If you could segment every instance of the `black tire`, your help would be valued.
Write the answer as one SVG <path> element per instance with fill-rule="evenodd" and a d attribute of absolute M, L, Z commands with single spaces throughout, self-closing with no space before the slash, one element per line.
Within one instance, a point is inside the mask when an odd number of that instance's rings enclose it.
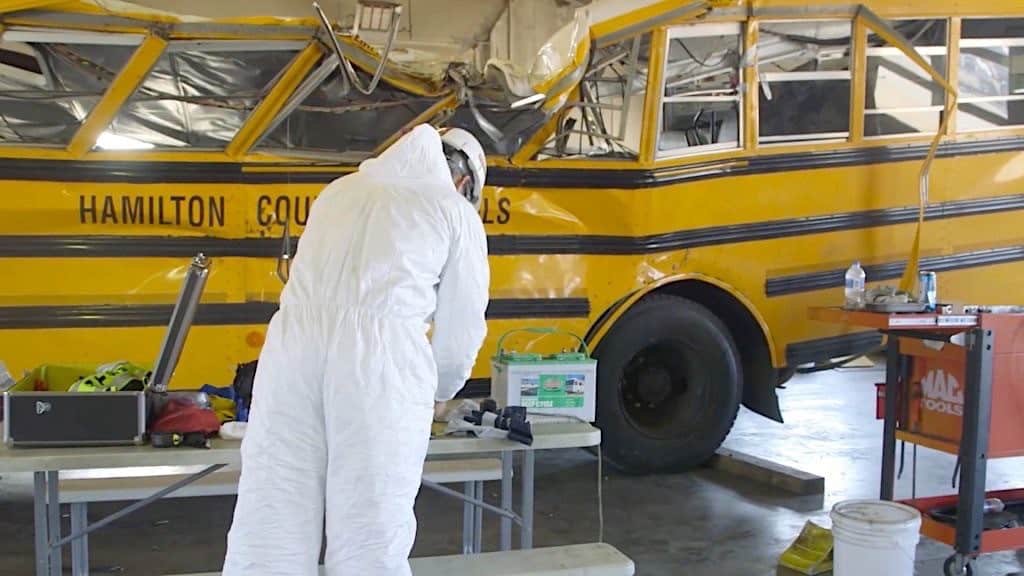
<path fill-rule="evenodd" d="M 602 429 L 604 454 L 611 464 L 625 472 L 640 473 L 684 470 L 699 466 L 711 457 L 730 431 L 737 414 L 742 394 L 742 371 L 739 353 L 727 328 L 714 314 L 698 303 L 680 297 L 655 295 L 641 300 L 622 317 L 602 341 L 597 352 L 599 386 L 597 424 Z"/>

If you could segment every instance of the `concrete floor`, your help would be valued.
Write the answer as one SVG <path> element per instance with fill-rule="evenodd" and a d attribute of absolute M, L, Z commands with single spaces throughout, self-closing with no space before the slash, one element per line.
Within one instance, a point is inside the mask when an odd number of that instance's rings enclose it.
<path fill-rule="evenodd" d="M 877 496 L 881 424 L 874 419 L 874 383 L 882 377 L 878 370 L 852 369 L 796 378 L 781 394 L 787 425 L 776 424 L 747 412 L 741 414 L 727 446 L 826 477 L 824 504 L 820 498 L 797 498 L 708 468 L 687 474 L 635 477 L 605 470 L 605 538 L 636 561 L 639 575 L 762 576 L 781 574 L 776 568 L 777 557 L 809 519 L 828 524 L 828 509 L 838 500 Z M 91 548 L 94 573 L 151 575 L 219 569 L 233 501 L 230 497 L 164 501 L 93 535 Z M 598 538 L 595 480 L 597 476 L 596 458 L 583 450 L 540 454 L 537 467 L 537 545 L 556 545 L 592 541 Z M 31 510 L 24 477 L 9 477 L 0 482 L 0 575 L 30 574 L 32 563 Z M 420 528 L 414 556 L 459 552 L 461 505 L 436 494 L 425 491 L 417 506 Z M 917 488 L 919 495 L 949 494 L 954 458 L 920 449 Z M 988 576 L 1024 575 L 1024 554 L 1004 553 L 982 557 L 974 573 Z M 989 488 L 1002 488 L 1024 483 L 1024 462 L 1017 460 L 994 461 L 989 468 Z M 952 551 L 943 545 L 925 541 L 919 546 L 917 575 L 941 575 L 941 563 Z M 486 532 L 492 550 L 498 530 L 492 520 Z M 117 505 L 94 505 L 93 516 L 116 509 Z M 908 477 L 898 487 L 898 497 L 911 493 Z M 488 486 L 491 499 L 497 499 L 496 486 Z"/>

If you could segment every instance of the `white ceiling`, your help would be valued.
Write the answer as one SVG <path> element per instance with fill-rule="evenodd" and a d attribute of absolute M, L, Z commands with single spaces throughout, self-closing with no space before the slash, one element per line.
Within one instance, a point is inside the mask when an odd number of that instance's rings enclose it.
<path fill-rule="evenodd" d="M 465 50 L 472 47 L 477 41 L 486 39 L 491 27 L 506 5 L 507 0 L 400 0 L 404 7 L 399 37 L 400 43 L 413 47 L 421 45 L 425 48 L 435 45 L 443 49 Z M 289 16 L 313 16 L 312 0 L 131 0 L 136 3 L 172 12 L 210 17 L 230 17 L 260 15 Z M 321 6 L 330 18 L 347 26 L 351 24 L 356 0 L 320 0 Z"/>

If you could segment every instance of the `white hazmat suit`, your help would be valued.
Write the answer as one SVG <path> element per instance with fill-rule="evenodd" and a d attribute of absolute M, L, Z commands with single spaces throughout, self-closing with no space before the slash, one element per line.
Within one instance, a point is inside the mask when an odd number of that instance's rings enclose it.
<path fill-rule="evenodd" d="M 254 383 L 254 401 L 242 450 L 242 475 L 223 574 L 227 576 L 316 575 L 326 514 L 326 571 L 329 576 L 409 576 L 408 556 L 414 541 L 416 525 L 413 509 L 427 448 L 435 401 L 450 400 L 466 382 L 484 337 L 489 278 L 486 239 L 481 221 L 471 204 L 456 192 L 436 129 L 420 125 L 375 159 L 364 162 L 358 172 L 330 183 L 315 201 L 277 311 L 270 323 Z"/>

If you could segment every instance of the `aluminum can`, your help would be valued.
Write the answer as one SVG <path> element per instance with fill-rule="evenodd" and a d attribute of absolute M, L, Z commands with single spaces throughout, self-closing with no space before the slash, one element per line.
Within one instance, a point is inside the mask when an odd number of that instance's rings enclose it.
<path fill-rule="evenodd" d="M 937 276 L 935 272 L 925 271 L 920 271 L 918 281 L 918 295 L 919 301 L 925 304 L 926 311 L 935 311 L 937 304 Z"/>

